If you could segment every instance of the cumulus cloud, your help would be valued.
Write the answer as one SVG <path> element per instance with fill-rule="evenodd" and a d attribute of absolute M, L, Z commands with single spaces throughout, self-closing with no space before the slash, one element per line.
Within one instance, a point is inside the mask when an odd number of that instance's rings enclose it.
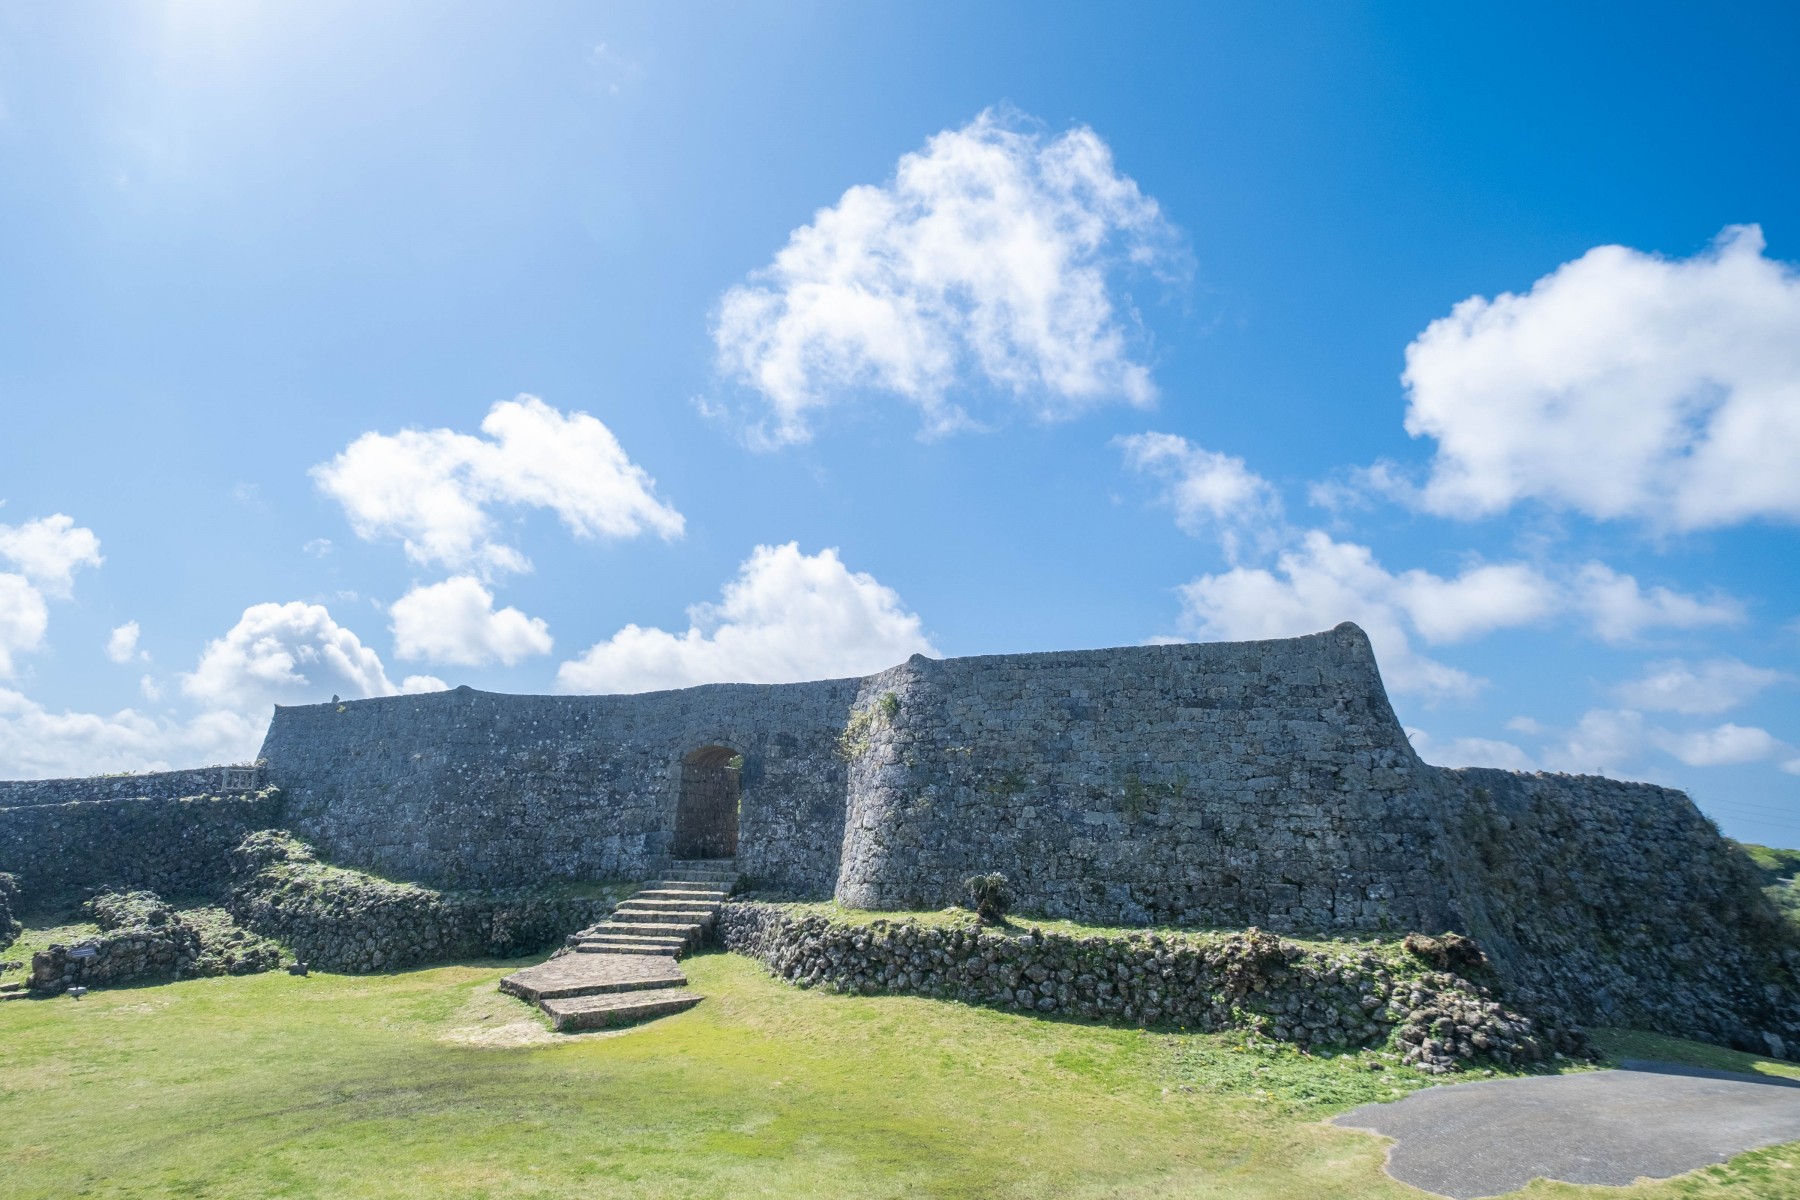
<path fill-rule="evenodd" d="M 1604 640 L 1615 643 L 1632 641 L 1652 628 L 1686 629 L 1739 623 L 1744 617 L 1742 605 L 1733 598 L 1717 594 L 1704 599 L 1660 586 L 1644 589 L 1633 576 L 1622 574 L 1602 563 L 1591 562 L 1582 567 L 1572 585 L 1572 601 L 1588 615 L 1593 631 Z"/>
<path fill-rule="evenodd" d="M 724 681 L 772 683 L 869 674 L 900 662 L 916 653 L 937 654 L 922 630 L 920 618 L 907 611 L 899 595 L 866 573 L 848 571 L 833 548 L 808 556 L 792 543 L 779 546 L 757 546 L 715 604 L 699 604 L 689 609 L 690 627 L 682 634 L 630 625 L 559 668 L 556 685 L 564 692 L 637 692 Z"/>
<path fill-rule="evenodd" d="M 1778 670 L 1755 667 L 1734 658 L 1722 657 L 1691 665 L 1680 658 L 1649 663 L 1641 677 L 1618 686 L 1614 693 L 1623 704 L 1634 709 L 1704 715 L 1723 712 L 1747 702 L 1765 689 L 1790 678 Z"/>
<path fill-rule="evenodd" d="M 0 678 L 11 678 L 17 671 L 15 656 L 41 648 L 48 626 L 48 608 L 44 597 L 23 575 L 0 572 Z"/>
<path fill-rule="evenodd" d="M 463 574 L 433 585 L 415 587 L 390 608 L 396 642 L 395 654 L 403 660 L 424 660 L 457 665 L 480 666 L 497 660 L 509 666 L 528 656 L 550 653 L 553 643 L 544 620 L 528 617 L 514 606 L 495 611 L 493 594 L 475 578 Z"/>
<path fill-rule="evenodd" d="M 1726 723 L 1711 729 L 1681 732 L 1658 730 L 1652 732 L 1651 739 L 1657 746 L 1689 766 L 1732 765 L 1767 760 L 1789 749 L 1781 741 L 1763 729 Z"/>
<path fill-rule="evenodd" d="M 1280 521 L 1282 508 L 1278 493 L 1263 477 L 1247 468 L 1244 459 L 1205 449 L 1177 435 L 1150 432 L 1114 439 L 1129 467 L 1162 482 L 1161 501 L 1173 509 L 1178 526 L 1190 534 L 1217 533 L 1228 556 L 1235 559 L 1245 534 L 1265 542 Z"/>
<path fill-rule="evenodd" d="M 1536 766 L 1530 755 L 1517 745 L 1503 740 L 1475 737 L 1460 737 L 1440 742 L 1424 730 L 1408 727 L 1406 733 L 1414 748 L 1421 758 L 1436 765 L 1447 767 L 1485 767 L 1516 771 L 1535 771 Z"/>
<path fill-rule="evenodd" d="M 1203 575 L 1181 588 L 1184 629 L 1195 636 L 1228 640 L 1288 637 L 1329 628 L 1346 619 L 1359 623 L 1372 639 L 1387 685 L 1399 692 L 1435 697 L 1473 694 L 1483 681 L 1420 653 L 1412 644 L 1413 634 L 1430 643 L 1456 642 L 1503 627 L 1527 624 L 1545 618 L 1553 609 L 1556 592 L 1551 582 L 1522 564 L 1480 565 L 1448 579 L 1419 569 L 1396 574 L 1384 569 L 1367 546 L 1337 541 L 1324 531 L 1314 530 L 1280 554 L 1274 569 L 1236 567 L 1224 573 Z"/>
<path fill-rule="evenodd" d="M 336 692 L 354 698 L 395 694 L 399 690 L 390 682 L 379 656 L 348 629 L 338 625 L 324 606 L 297 602 L 265 603 L 249 606 L 229 632 L 207 644 L 194 671 L 181 677 L 184 694 L 205 705 L 242 713 L 265 709 L 273 703 L 314 703 Z"/>
<path fill-rule="evenodd" d="M 1755 518 L 1800 519 L 1800 316 L 1800 278 L 1791 266 L 1765 257 L 1760 228 L 1727 228 L 1711 249 L 1686 260 L 1668 260 L 1620 246 L 1600 246 L 1537 281 L 1528 293 L 1468 298 L 1426 329 L 1406 350 L 1407 432 L 1437 440 L 1429 478 L 1415 499 L 1430 511 L 1459 517 L 1492 514 L 1530 497 L 1602 518 L 1637 518 L 1679 530 L 1717 527 Z"/>
<path fill-rule="evenodd" d="M 943 131 L 899 160 L 891 182 L 854 187 L 795 232 L 770 264 L 723 294 L 712 330 L 721 371 L 759 392 L 771 412 L 760 435 L 772 444 L 807 440 L 811 415 L 851 388 L 893 393 L 921 409 L 932 432 L 953 429 L 970 419 L 950 394 L 984 385 L 1008 394 L 1041 419 L 1065 418 L 1111 399 L 1145 406 L 1156 396 L 1148 368 L 1133 359 L 1127 318 L 1110 284 L 1117 267 L 1182 270 L 1178 240 L 1155 203 L 1115 169 L 1108 145 L 1086 126 L 1052 137 L 1022 130 L 989 110 L 961 129 Z"/>
<path fill-rule="evenodd" d="M 312 468 L 317 486 L 342 505 L 354 531 L 363 538 L 399 537 L 412 561 L 486 573 L 530 569 L 523 553 L 500 540 L 491 508 L 501 504 L 550 509 L 578 537 L 628 538 L 650 531 L 668 540 L 681 536 L 685 522 L 680 513 L 656 497 L 654 479 L 631 461 L 612 432 L 598 419 L 579 411 L 565 415 L 532 395 L 495 403 L 480 427 L 485 438 L 444 429 L 363 434 L 332 460 Z"/>
<path fill-rule="evenodd" d="M 157 718 L 128 708 L 109 714 L 49 710 L 16 691 L 0 688 L 0 762 L 5 763 L 8 778 L 79 776 L 126 770 L 156 770 L 205 763 L 249 761 L 257 753 L 267 722 L 227 710 L 206 711 L 183 723 Z"/>
<path fill-rule="evenodd" d="M 15 526 L 0 525 L 0 556 L 10 560 L 21 574 L 52 597 L 65 598 L 69 595 L 75 570 L 83 566 L 97 566 L 104 562 L 99 552 L 100 541 L 91 529 L 75 526 L 72 517 L 59 513 Z"/>
<path fill-rule="evenodd" d="M 405 676 L 398 690 L 404 694 L 417 694 L 449 690 L 450 686 L 447 682 L 435 676 L 423 674 Z"/>
<path fill-rule="evenodd" d="M 135 620 L 116 627 L 111 631 L 106 648 L 106 656 L 115 663 L 123 664 L 131 662 L 138 654 L 138 643 L 141 631 L 138 624 Z"/>

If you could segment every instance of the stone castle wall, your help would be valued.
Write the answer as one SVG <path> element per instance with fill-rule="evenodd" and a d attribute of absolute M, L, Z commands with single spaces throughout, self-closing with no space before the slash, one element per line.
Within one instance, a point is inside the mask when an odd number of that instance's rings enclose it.
<path fill-rule="evenodd" d="M 268 777 L 287 797 L 286 823 L 329 859 L 385 875 L 458 888 L 514 887 L 561 879 L 647 878 L 670 856 L 682 758 L 696 749 L 720 745 L 743 755 L 739 868 L 765 885 L 804 895 L 831 892 L 843 828 L 845 768 L 834 749 L 859 682 L 849 680 L 797 685 L 714 685 L 640 696 L 509 696 L 459 689 L 440 693 L 278 709 L 262 751 Z"/>
<path fill-rule="evenodd" d="M 0 809 L 39 805 L 108 800 L 150 799 L 163 800 L 202 795 L 247 795 L 261 787 L 261 771 L 251 766 L 211 766 L 171 771 L 23 781 L 0 781 Z"/>
<path fill-rule="evenodd" d="M 0 808 L 0 869 L 17 876 L 21 909 L 72 899 L 99 888 L 153 890 L 173 897 L 221 893 L 229 879 L 229 853 L 247 833 L 280 823 L 281 799 L 273 790 L 265 789 L 251 793 L 165 797 L 111 797 Z"/>
<path fill-rule="evenodd" d="M 1088 652 L 913 661 L 869 682 L 866 747 L 853 764 L 838 898 L 852 905 L 881 909 L 935 908 L 964 898 L 963 879 L 976 872 L 1001 871 L 1030 911 L 1102 923 L 1325 929 L 1440 929 L 1455 922 L 1452 900 L 1445 887 L 1430 768 L 1417 761 L 1387 702 L 1366 636 L 1352 625 L 1328 633 L 1288 640 L 1144 647 Z"/>
<path fill-rule="evenodd" d="M 910 661 L 873 677 L 786 685 L 717 685 L 631 696 L 528 697 L 469 690 L 276 709 L 257 780 L 281 791 L 255 826 L 230 818 L 189 846 L 280 823 L 314 844 L 327 860 L 393 878 L 458 889 L 522 888 L 557 880 L 650 877 L 671 857 L 683 757 L 707 746 L 743 755 L 739 867 L 758 891 L 887 909 L 935 908 L 961 899 L 968 874 L 1007 874 L 1020 910 L 1102 924 L 1250 927 L 1316 932 L 1465 930 L 1482 940 L 1507 976 L 1586 1020 L 1673 1024 L 1728 1039 L 1743 1021 L 1800 1032 L 1785 931 L 1762 898 L 1747 864 L 1679 791 L 1595 778 L 1445 770 L 1420 762 L 1390 708 L 1366 636 L 1346 625 L 1301 639 Z M 169 799 L 114 799 L 161 776 L 0 786 L 0 863 L 34 891 L 86 882 L 173 889 L 171 882 L 130 864 L 130 821 L 163 831 Z M 170 864 L 183 844 L 157 832 L 143 843 Z M 88 837 L 107 848 L 98 865 L 70 866 Z M 187 809 L 207 829 L 215 809 Z M 88 880 L 101 867 L 130 878 Z"/>

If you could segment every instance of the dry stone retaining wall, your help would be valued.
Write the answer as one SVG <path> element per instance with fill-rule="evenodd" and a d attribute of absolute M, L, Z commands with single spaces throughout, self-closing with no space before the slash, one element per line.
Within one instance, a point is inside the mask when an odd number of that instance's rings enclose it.
<path fill-rule="evenodd" d="M 608 898 L 563 897 L 524 890 L 489 893 L 448 893 L 414 884 L 398 883 L 319 863 L 310 848 L 280 830 L 252 834 L 232 855 L 234 876 L 228 907 L 240 924 L 288 945 L 299 960 L 323 970 L 352 973 L 399 969 L 435 962 L 478 957 L 513 957 L 543 950 L 610 913 L 614 902 Z"/>
<path fill-rule="evenodd" d="M 256 973 L 274 968 L 280 962 L 280 947 L 237 928 L 222 911 L 215 909 L 176 911 L 151 892 L 102 893 L 83 906 L 103 932 L 70 945 L 54 945 L 33 955 L 28 987 L 39 994 L 56 994 L 75 986 L 100 987 L 162 979 Z"/>
<path fill-rule="evenodd" d="M 1022 1011 L 1126 1024 L 1176 1026 L 1206 1031 L 1245 1029 L 1303 1045 L 1375 1046 L 1393 1041 L 1407 1062 L 1438 1073 L 1480 1056 L 1509 1064 L 1537 1061 L 1554 1052 L 1585 1053 L 1585 1037 L 1573 1025 L 1546 1026 L 1495 1001 L 1487 987 L 1447 971 L 1432 970 L 1396 945 L 1305 946 L 1256 929 L 1233 934 L 1076 936 L 1033 929 L 1003 933 L 966 922 L 948 926 L 879 920 L 863 925 L 752 902 L 726 904 L 715 927 L 725 947 L 759 959 L 789 982 L 863 994 L 912 994 Z"/>
<path fill-rule="evenodd" d="M 281 798 L 271 789 L 233 796 L 195 795 L 177 798 L 113 799 L 41 804 L 0 809 L 0 869 L 16 874 L 21 890 L 20 906 L 31 907 L 94 889 L 146 889 L 172 896 L 219 893 L 229 878 L 229 851 L 249 832 L 280 823 Z"/>
<path fill-rule="evenodd" d="M 171 799 L 201 795 L 235 796 L 253 793 L 262 786 L 259 766 L 227 765 L 159 772 L 118 774 L 89 777 L 0 782 L 0 809 L 33 805 L 132 799 Z"/>

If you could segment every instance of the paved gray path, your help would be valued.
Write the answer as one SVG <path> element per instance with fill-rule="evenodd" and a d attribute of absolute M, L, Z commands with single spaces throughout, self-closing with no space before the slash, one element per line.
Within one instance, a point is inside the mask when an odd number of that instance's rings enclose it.
<path fill-rule="evenodd" d="M 1743 1151 L 1800 1139 L 1800 1082 L 1666 1064 L 1625 1060 L 1619 1070 L 1481 1082 L 1425 1089 L 1396 1102 L 1365 1105 L 1334 1118 L 1333 1124 L 1394 1137 L 1387 1169 L 1395 1179 L 1456 1200 L 1475 1200 L 1517 1190 L 1538 1176 L 1576 1184 L 1627 1185 L 1641 1177 L 1664 1178 L 1724 1160 Z"/>

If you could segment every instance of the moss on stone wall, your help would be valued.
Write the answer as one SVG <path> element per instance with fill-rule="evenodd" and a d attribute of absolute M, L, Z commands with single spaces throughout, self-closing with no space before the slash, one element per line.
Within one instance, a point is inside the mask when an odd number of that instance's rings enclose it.
<path fill-rule="evenodd" d="M 56 944 L 33 955 L 29 983 L 33 992 L 55 994 L 74 986 L 101 987 L 153 980 L 257 973 L 275 968 L 281 961 L 281 947 L 239 928 L 224 911 L 215 907 L 176 909 L 151 892 L 101 893 L 82 906 L 83 915 L 90 917 L 102 932 L 68 944 Z"/>
<path fill-rule="evenodd" d="M 569 887 L 485 892 L 452 892 L 388 880 L 320 862 L 310 847 L 282 830 L 263 830 L 248 836 L 231 854 L 233 879 L 228 906 L 240 923 L 283 942 L 312 968 L 353 973 L 398 969 L 454 959 L 518 956 L 542 951 L 610 913 L 624 889 L 597 888 L 584 895 Z"/>

